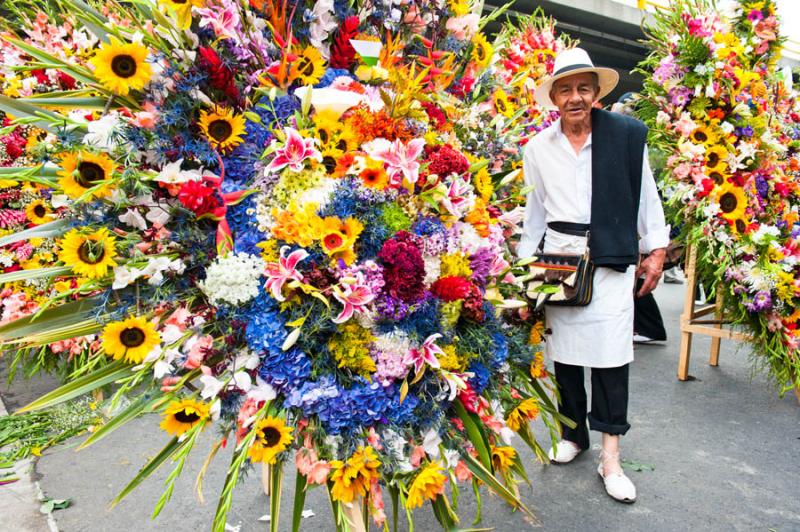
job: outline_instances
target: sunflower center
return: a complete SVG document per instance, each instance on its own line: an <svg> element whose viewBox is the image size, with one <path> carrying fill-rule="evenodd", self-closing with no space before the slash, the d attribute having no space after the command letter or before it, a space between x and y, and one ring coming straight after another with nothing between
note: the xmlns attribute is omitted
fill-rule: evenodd
<svg viewBox="0 0 800 532"><path fill-rule="evenodd" d="M44 217L47 213L47 209L41 204L37 204L33 209L34 214L38 217Z"/></svg>
<svg viewBox="0 0 800 532"><path fill-rule="evenodd" d="M326 170L329 175L334 172L336 168L337 164L336 159L332 156L328 155L323 157L322 163Z"/></svg>
<svg viewBox="0 0 800 532"><path fill-rule="evenodd" d="M730 192L726 192L721 196L719 200L720 208L725 214L732 212L737 208L738 202L736 195Z"/></svg>
<svg viewBox="0 0 800 532"><path fill-rule="evenodd" d="M77 253L81 261L88 264L96 264L101 262L105 255L105 246L102 241L98 242L93 240L87 239L78 248Z"/></svg>
<svg viewBox="0 0 800 532"><path fill-rule="evenodd" d="M223 142L229 138L233 134L233 129L231 125L227 120L218 119L211 122L208 127L208 133L213 139L219 142Z"/></svg>
<svg viewBox="0 0 800 532"><path fill-rule="evenodd" d="M300 64L298 70L302 75L307 76L311 76L314 72L315 68L313 62L307 58L300 58Z"/></svg>
<svg viewBox="0 0 800 532"><path fill-rule="evenodd" d="M744 221L740 219L736 219L738 220L735 220L735 225L738 232L742 233L746 231L746 225Z"/></svg>
<svg viewBox="0 0 800 532"><path fill-rule="evenodd" d="M718 172L710 172L709 176L715 184L720 185L723 183L723 179L722 175Z"/></svg>
<svg viewBox="0 0 800 532"><path fill-rule="evenodd" d="M322 143L326 145L329 140L330 136L329 138L328 132L324 129L319 129L318 132L319 137Z"/></svg>
<svg viewBox="0 0 800 532"><path fill-rule="evenodd" d="M718 163L720 159L719 154L713 152L708 155L707 160L707 166L712 167L716 166Z"/></svg>
<svg viewBox="0 0 800 532"><path fill-rule="evenodd" d="M135 75L137 70L137 65L136 61L132 56L125 54L121 54L113 57L111 64L111 68L115 75L122 78L129 78Z"/></svg>
<svg viewBox="0 0 800 532"><path fill-rule="evenodd" d="M128 348L134 348L143 344L146 337L144 331L137 327L128 327L120 332L120 342Z"/></svg>
<svg viewBox="0 0 800 532"><path fill-rule="evenodd" d="M262 430L262 441L265 447L272 447L276 445L280 442L281 436L281 432L277 428L271 427L267 427Z"/></svg>
<svg viewBox="0 0 800 532"><path fill-rule="evenodd" d="M694 133L694 137L696 141L701 143L705 142L708 138L707 134L705 132L701 131L697 131Z"/></svg>
<svg viewBox="0 0 800 532"><path fill-rule="evenodd" d="M174 419L182 423L190 424L194 423L200 419L200 416L195 412L187 412L186 410L182 410L174 414Z"/></svg>
<svg viewBox="0 0 800 532"><path fill-rule="evenodd" d="M101 181L105 178L105 173L103 168L95 162L80 162L77 169L78 170L75 179L80 186L84 188L88 188L96 183L96 182Z"/></svg>
<svg viewBox="0 0 800 532"><path fill-rule="evenodd" d="M498 110L498 111L502 113L506 111L506 106L505 102L501 99L497 98L499 99L496 102L496 106Z"/></svg>
<svg viewBox="0 0 800 532"><path fill-rule="evenodd" d="M343 151L347 151L347 143L344 139L340 139L336 145L336 148Z"/></svg>

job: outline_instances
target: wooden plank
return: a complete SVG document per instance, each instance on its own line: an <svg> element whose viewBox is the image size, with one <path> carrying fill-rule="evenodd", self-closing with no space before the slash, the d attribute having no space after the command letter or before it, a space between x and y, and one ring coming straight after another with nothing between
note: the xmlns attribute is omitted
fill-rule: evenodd
<svg viewBox="0 0 800 532"><path fill-rule="evenodd" d="M721 343L721 338L712 336L710 353L709 364L714 367L718 367L719 363L719 358ZM720 320L722 313L722 304L723 302L721 292L718 288L716 291L715 312L715 316L719 322L716 326L720 330L722 327L722 323Z"/></svg>
<svg viewBox="0 0 800 532"><path fill-rule="evenodd" d="M742 332L728 329L722 329L701 325L692 325L690 324L685 326L684 330L693 334L702 334L716 338L741 341L746 341L750 339L750 335Z"/></svg>
<svg viewBox="0 0 800 532"><path fill-rule="evenodd" d="M680 318L681 336L678 369L678 379L682 381L688 380L689 376L689 370L692 342L692 333L686 329L695 313L695 296L694 292L696 284L696 250L691 246L687 246L688 259L686 265L686 287L683 311Z"/></svg>

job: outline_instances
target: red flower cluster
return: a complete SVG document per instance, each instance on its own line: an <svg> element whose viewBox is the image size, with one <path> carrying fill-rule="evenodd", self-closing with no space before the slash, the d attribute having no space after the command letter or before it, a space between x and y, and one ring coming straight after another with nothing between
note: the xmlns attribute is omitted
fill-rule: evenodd
<svg viewBox="0 0 800 532"><path fill-rule="evenodd" d="M183 206L195 213L198 216L211 212L221 204L214 194L214 188L205 185L198 181L188 181L182 184L178 193L178 197Z"/></svg>
<svg viewBox="0 0 800 532"><path fill-rule="evenodd" d="M5 229L12 226L22 224L26 219L26 215L24 211L12 209L0 209L0 229Z"/></svg>
<svg viewBox="0 0 800 532"><path fill-rule="evenodd" d="M425 146L426 157L429 162L427 169L429 174L435 174L442 178L451 174L451 173L462 174L468 170L470 165L466 157L461 153L453 148L449 145L441 145L437 146Z"/></svg>
<svg viewBox="0 0 800 532"><path fill-rule="evenodd" d="M422 102L422 106L435 127L439 130L444 129L447 123L447 119L445 114L438 106L431 102Z"/></svg>
<svg viewBox="0 0 800 532"><path fill-rule="evenodd" d="M468 319L480 323L484 321L485 317L485 312L483 306L483 295L478 287L470 282L470 288L468 293L464 300L462 308L462 315Z"/></svg>
<svg viewBox="0 0 800 532"><path fill-rule="evenodd" d="M4 145L7 158L0 156L0 161L7 165L25 153L25 148L28 140L20 134L17 130L16 130L11 133L0 138L0 142Z"/></svg>
<svg viewBox="0 0 800 532"><path fill-rule="evenodd" d="M201 68L208 74L209 85L213 88L221 91L232 100L237 100L239 97L239 90L235 85L232 70L225 66L216 51L209 47L199 47L200 59L198 63Z"/></svg>
<svg viewBox="0 0 800 532"><path fill-rule="evenodd" d="M487 401L481 396L477 394L468 382L465 389L459 391L457 398L459 399L467 411L474 414L481 415L482 411L489 406Z"/></svg>
<svg viewBox="0 0 800 532"><path fill-rule="evenodd" d="M351 16L346 18L344 22L339 29L330 50L330 56L329 65L333 68L349 69L354 64L356 51L350 43L350 39L355 38L358 30L359 20L359 16Z"/></svg>
<svg viewBox="0 0 800 532"><path fill-rule="evenodd" d="M409 233L401 231L393 238L386 241L378 254L378 258L384 265L385 290L392 296L408 303L419 301L424 295L422 280L425 276L424 263L421 251L414 241L414 237Z"/></svg>
<svg viewBox="0 0 800 532"><path fill-rule="evenodd" d="M450 302L465 299L470 293L473 285L470 281L462 277L456 276L448 276L438 279L431 287L431 292L445 302Z"/></svg>
<svg viewBox="0 0 800 532"><path fill-rule="evenodd" d="M468 94L472 92L475 82L475 80L472 76L466 75L457 80L450 86L449 91L456 96L463 99L467 97Z"/></svg>

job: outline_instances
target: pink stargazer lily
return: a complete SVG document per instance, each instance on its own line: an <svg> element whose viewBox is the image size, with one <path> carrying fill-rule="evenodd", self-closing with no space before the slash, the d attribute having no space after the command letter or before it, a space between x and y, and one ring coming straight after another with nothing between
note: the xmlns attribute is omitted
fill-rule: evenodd
<svg viewBox="0 0 800 532"><path fill-rule="evenodd" d="M275 151L275 156L265 169L270 172L274 172L288 166L293 171L298 172L302 170L306 159L312 158L320 162L322 161L322 154L316 149L314 139L305 139L294 128L285 128L286 140L282 147Z"/></svg>
<svg viewBox="0 0 800 532"><path fill-rule="evenodd" d="M404 177L410 184L415 184L419 177L419 172L420 164L417 160L422 151L425 144L425 140L421 138L416 138L405 144L399 139L394 141L391 145L386 148L376 150L369 154L372 158L384 161L388 166L387 171L392 186L397 186L401 185Z"/></svg>
<svg viewBox="0 0 800 532"><path fill-rule="evenodd" d="M471 207L471 189L468 178L460 176L455 176L450 184L447 191L447 195L440 201L450 214L457 217L463 216Z"/></svg>
<svg viewBox="0 0 800 532"><path fill-rule="evenodd" d="M284 257L284 253L290 248L287 246L283 246L280 251L280 257L278 262L267 263L265 273L268 279L265 284L265 288L271 292L273 298L281 302L286 301L282 293L282 289L285 283L291 280L302 282L303 277L296 268L298 263L308 257L308 253L303 249L299 249Z"/></svg>
<svg viewBox="0 0 800 532"><path fill-rule="evenodd" d="M404 364L413 364L415 369L415 373L419 374L424 365L427 364L433 368L438 369L440 365L437 355L444 355L442 349L434 342L443 335L438 333L428 336L419 349L411 349L404 358Z"/></svg>
<svg viewBox="0 0 800 532"><path fill-rule="evenodd" d="M344 307L341 313L331 321L338 324L343 323L350 319L355 312L366 312L366 306L374 300L375 296L366 284L363 273L357 272L355 278L349 280L334 288L333 295Z"/></svg>

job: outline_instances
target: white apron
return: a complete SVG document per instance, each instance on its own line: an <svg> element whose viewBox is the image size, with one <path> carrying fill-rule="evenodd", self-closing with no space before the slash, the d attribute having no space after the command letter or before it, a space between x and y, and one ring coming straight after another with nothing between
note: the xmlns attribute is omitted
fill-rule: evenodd
<svg viewBox="0 0 800 532"><path fill-rule="evenodd" d="M592 299L588 306L580 307L566 307L546 305L546 326L551 332L545 339L545 354L553 360L564 364L600 368L618 367L633 361L633 298L635 267L631 265L625 273L602 267L595 269ZM544 247L544 253L583 253L586 245L586 237L567 235L547 228Z"/></svg>

